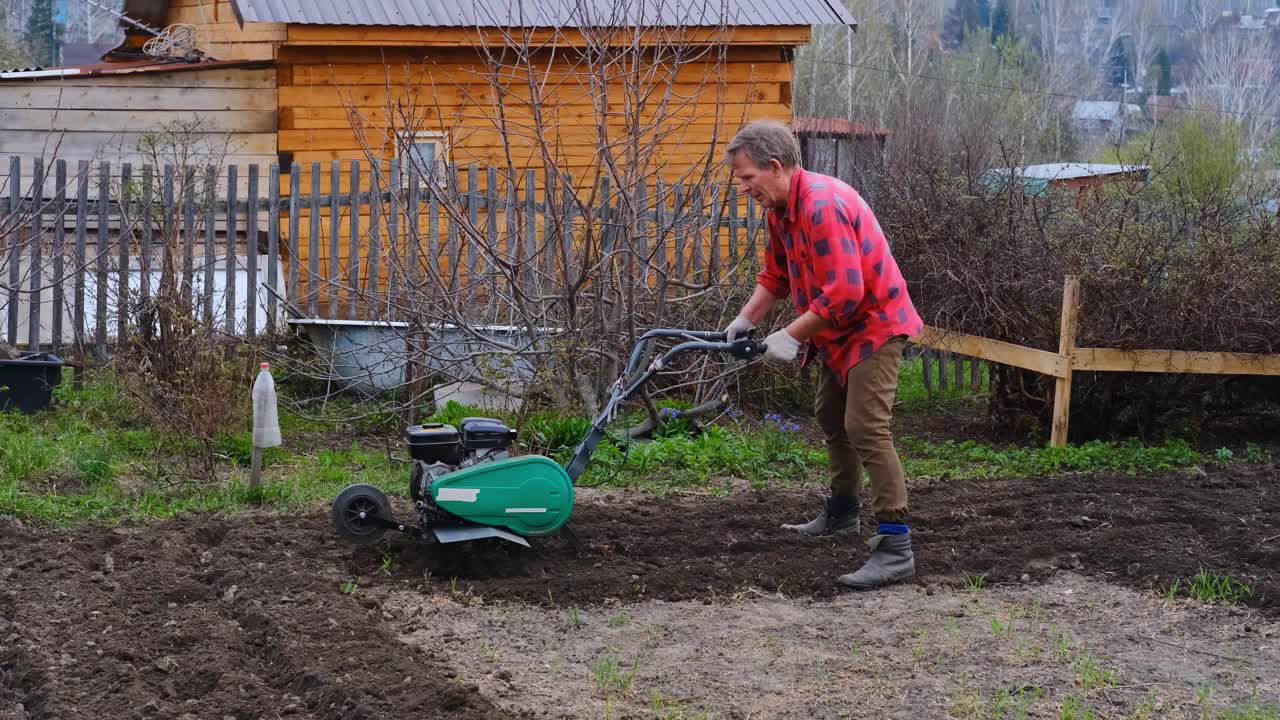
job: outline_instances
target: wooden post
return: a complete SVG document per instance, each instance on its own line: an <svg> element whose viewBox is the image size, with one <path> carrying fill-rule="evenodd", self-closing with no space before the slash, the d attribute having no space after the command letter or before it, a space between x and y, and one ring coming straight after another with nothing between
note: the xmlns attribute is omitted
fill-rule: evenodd
<svg viewBox="0 0 1280 720"><path fill-rule="evenodd" d="M249 486L251 490L255 490L260 487L262 468L262 449L255 444L252 448L251 459L251 470L249 480Z"/></svg>
<svg viewBox="0 0 1280 720"><path fill-rule="evenodd" d="M1078 323L1079 301L1079 282L1076 276L1067 276L1064 285L1061 319L1059 355L1064 359L1064 375L1056 380L1051 439L1051 447L1065 447L1067 443L1072 379L1071 359L1074 354Z"/></svg>

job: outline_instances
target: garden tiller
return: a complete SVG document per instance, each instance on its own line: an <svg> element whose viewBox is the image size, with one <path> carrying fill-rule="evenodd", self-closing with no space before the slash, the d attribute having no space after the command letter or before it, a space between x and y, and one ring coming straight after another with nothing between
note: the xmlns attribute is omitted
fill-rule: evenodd
<svg viewBox="0 0 1280 720"><path fill-rule="evenodd" d="M554 535L566 525L574 507L574 488L620 405L677 356L690 351L727 353L743 360L763 354L764 346L749 336L729 342L725 333L659 328L643 335L631 354L625 373L613 384L610 398L575 451L567 468L542 455L510 455L510 449L518 433L495 418L464 418L458 427L438 422L407 427L406 440L414 463L409 482L410 495L418 511L418 526L396 521L385 493L370 484L354 484L342 490L333 503L331 517L337 532L359 544L375 543L389 528L428 542L451 543L496 537L528 547L527 538ZM633 380L648 342L661 338L684 339L658 358Z"/></svg>

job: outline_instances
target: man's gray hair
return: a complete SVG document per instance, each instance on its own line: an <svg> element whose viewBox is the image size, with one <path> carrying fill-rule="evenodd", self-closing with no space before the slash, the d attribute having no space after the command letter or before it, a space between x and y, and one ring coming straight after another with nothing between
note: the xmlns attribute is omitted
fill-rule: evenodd
<svg viewBox="0 0 1280 720"><path fill-rule="evenodd" d="M729 144L726 154L726 162L732 162L734 157L740 152L744 153L760 168L767 168L770 161L775 159L786 169L798 167L802 160L799 142L787 126L781 122L769 120L764 120L751 123L736 134Z"/></svg>

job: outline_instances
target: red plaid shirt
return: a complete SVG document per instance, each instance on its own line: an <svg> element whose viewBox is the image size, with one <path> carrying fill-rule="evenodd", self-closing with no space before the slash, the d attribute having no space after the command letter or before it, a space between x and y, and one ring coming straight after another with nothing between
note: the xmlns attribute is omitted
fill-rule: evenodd
<svg viewBox="0 0 1280 720"><path fill-rule="evenodd" d="M813 311L831 324L811 339L811 349L844 383L848 370L897 335L917 336L924 326L909 297L906 284L873 212L856 191L841 180L796 168L785 210L772 209L768 215L769 237L758 282L778 298L790 295L797 312Z"/></svg>

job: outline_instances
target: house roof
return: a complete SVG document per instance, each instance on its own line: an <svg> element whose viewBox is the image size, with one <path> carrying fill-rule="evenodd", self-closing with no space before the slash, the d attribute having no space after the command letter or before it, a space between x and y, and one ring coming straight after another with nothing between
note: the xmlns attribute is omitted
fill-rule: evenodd
<svg viewBox="0 0 1280 720"><path fill-rule="evenodd" d="M1117 101L1092 101L1080 100L1075 103L1072 114L1074 120L1094 120L1105 121L1117 119L1121 114L1121 103ZM1142 112L1138 105L1132 103L1125 103L1125 111L1131 114Z"/></svg>
<svg viewBox="0 0 1280 720"><path fill-rule="evenodd" d="M251 60L208 61L198 62L151 60L64 66L44 68L25 68L10 70L0 70L0 82L14 82L40 80L54 80L71 77L79 78L130 75L142 73L165 73L219 69L272 67L271 61Z"/></svg>
<svg viewBox="0 0 1280 720"><path fill-rule="evenodd" d="M1051 163L1031 165L1015 168L1015 172L1020 178L1035 180L1059 181L1092 177L1102 177L1148 171L1150 166L1088 163ZM993 172L1000 174L1008 173L1008 169L999 169Z"/></svg>
<svg viewBox="0 0 1280 720"><path fill-rule="evenodd" d="M578 27L640 24L644 25L698 27L737 26L857 25L840 0L792 0L762 3L749 0L627 0L626 4L611 0L232 0L235 10L243 23L262 22L329 25L426 27Z"/></svg>
<svg viewBox="0 0 1280 720"><path fill-rule="evenodd" d="M893 132L886 128L875 127L850 121L845 118L797 116L792 119L792 131L797 134L822 136L867 137L873 136L882 137L889 136Z"/></svg>

